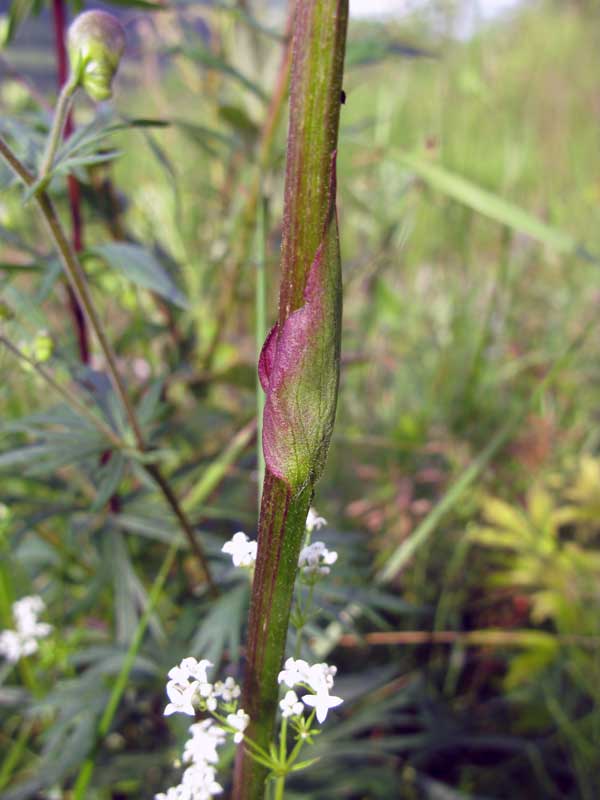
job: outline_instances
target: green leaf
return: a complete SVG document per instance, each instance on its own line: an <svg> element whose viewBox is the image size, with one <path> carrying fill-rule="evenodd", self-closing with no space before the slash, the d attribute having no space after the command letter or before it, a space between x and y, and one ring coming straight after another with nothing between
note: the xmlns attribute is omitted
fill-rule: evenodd
<svg viewBox="0 0 600 800"><path fill-rule="evenodd" d="M486 190L457 174L416 154L396 152L394 158L417 175L434 189L441 192L481 214L516 231L528 235L548 247L562 253L571 254L581 253L589 256L580 246L573 236L557 228L547 224L531 214L494 193Z"/></svg>
<svg viewBox="0 0 600 800"><path fill-rule="evenodd" d="M224 650L228 649L230 662L235 662L239 656L241 629L244 623L249 596L249 586L247 582L243 582L218 598L204 619L190 646L190 653L196 657L207 658L215 664L220 662Z"/></svg>
<svg viewBox="0 0 600 800"><path fill-rule="evenodd" d="M115 493L116 493L124 475L126 460L122 453L118 452L113 452L109 460L98 470L96 474L97 494L91 507L91 511L100 511Z"/></svg>
<svg viewBox="0 0 600 800"><path fill-rule="evenodd" d="M50 451L47 445L36 445L34 446L29 446L9 451L0 455L0 470L12 469L15 467L21 467L29 463L38 463L40 459Z"/></svg>
<svg viewBox="0 0 600 800"><path fill-rule="evenodd" d="M8 44L14 37L19 27L25 19L29 16L33 9L35 0L13 0L10 7L8 15L8 23L5 34L4 39L0 44L4 46Z"/></svg>
<svg viewBox="0 0 600 800"><path fill-rule="evenodd" d="M185 297L172 281L155 256L149 251L138 245L119 242L113 242L91 248L88 253L98 256L114 269L119 270L134 283L143 288L153 291L178 306L184 308L188 308L188 303Z"/></svg>
<svg viewBox="0 0 600 800"><path fill-rule="evenodd" d="M205 67L219 72L231 78L263 100L267 99L266 93L259 85L252 81L244 75L237 69L203 45L185 45L181 47L169 48L168 53L172 55L180 53Z"/></svg>
<svg viewBox="0 0 600 800"><path fill-rule="evenodd" d="M321 760L321 757L313 757L315 758L308 759L297 763L291 768L290 772L295 772L303 770L316 763Z"/></svg>

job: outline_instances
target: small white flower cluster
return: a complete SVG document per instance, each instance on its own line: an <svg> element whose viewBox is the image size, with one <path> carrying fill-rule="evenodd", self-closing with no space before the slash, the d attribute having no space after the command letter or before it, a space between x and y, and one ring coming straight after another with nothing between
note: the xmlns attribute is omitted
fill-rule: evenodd
<svg viewBox="0 0 600 800"><path fill-rule="evenodd" d="M336 551L329 551L322 541L317 541L301 549L299 560L299 566L305 575L320 575L327 576L330 572L330 566L337 561L338 555Z"/></svg>
<svg viewBox="0 0 600 800"><path fill-rule="evenodd" d="M231 539L223 545L222 552L231 555L234 567L252 567L256 561L257 549L257 542L250 540L244 532L237 532Z"/></svg>
<svg viewBox="0 0 600 800"><path fill-rule="evenodd" d="M343 702L342 698L328 694L334 685L334 679L338 668L322 663L311 665L301 659L288 658L285 663L285 669L278 674L278 683L283 683L291 689L279 703L283 717L300 716L303 710L302 703L316 710L317 721L322 724L325 720L329 710L338 706ZM299 685L308 689L313 693L305 694L300 699L292 689Z"/></svg>
<svg viewBox="0 0 600 800"><path fill-rule="evenodd" d="M335 551L329 551L323 542L317 541L303 548L299 557L299 566L305 576L324 576L330 574L330 566L337 561L338 555ZM223 545L222 551L232 557L234 567L252 568L255 564L257 552L257 542L249 539L245 533L237 532L231 539ZM306 530L309 535L315 530L320 530L326 523L325 518L318 516L315 509L310 507L306 522Z"/></svg>
<svg viewBox="0 0 600 800"><path fill-rule="evenodd" d="M319 530L327 524L327 520L325 518L318 516L317 510L311 507L308 512L306 523L306 529L308 533L312 533L314 529L315 530Z"/></svg>
<svg viewBox="0 0 600 800"><path fill-rule="evenodd" d="M214 683L208 682L207 669L213 666L211 662L205 659L198 662L194 657L189 657L182 660L179 666L173 667L168 674L169 680L166 686L166 691L170 701L163 712L167 716L177 712L194 716L197 708L211 712L216 711L219 702L226 705L234 703L239 698L241 691L235 680L229 676L224 682L218 681Z"/></svg>
<svg viewBox="0 0 600 800"><path fill-rule="evenodd" d="M232 733L234 742L238 745L243 739L250 717L241 709L236 709L237 701L241 693L240 686L230 677L214 683L208 682L207 669L213 665L205 659L198 662L194 657L184 659L169 671L166 689L170 701L165 708L164 714L183 713L194 717L197 708L214 713L220 711L226 715L223 723L226 727L219 726L210 718L191 725L189 729L191 736L184 745L182 762L187 765L179 785L169 788L167 792L155 795L155 800L208 800L224 790L216 780L217 748L225 742L227 733Z"/></svg>
<svg viewBox="0 0 600 800"><path fill-rule="evenodd" d="M38 616L45 610L45 605L40 596L27 596L13 603L12 610L16 630L7 629L0 633L0 655L10 662L15 663L22 657L31 655L38 650L38 641L48 636L52 629L51 625L38 621Z"/></svg>
<svg viewBox="0 0 600 800"><path fill-rule="evenodd" d="M226 731L214 723L213 719L206 719L201 722L193 724L189 729L191 737L185 744L182 760L184 764L189 765L183 773L181 783L174 787L169 788L166 793L155 794L155 800L206 800L222 792L223 788L216 780L216 770L215 766L218 762L217 748L226 741Z"/></svg>

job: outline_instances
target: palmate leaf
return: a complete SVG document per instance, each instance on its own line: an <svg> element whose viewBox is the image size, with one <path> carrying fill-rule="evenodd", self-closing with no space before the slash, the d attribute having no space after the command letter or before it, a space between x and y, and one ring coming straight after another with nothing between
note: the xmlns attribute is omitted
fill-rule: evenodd
<svg viewBox="0 0 600 800"><path fill-rule="evenodd" d="M16 467L22 469L25 475L36 476L43 476L52 474L61 467L78 463L84 461L92 456L97 456L106 449L106 440L94 433L90 433L86 436L80 433L76 438L70 433L47 433L45 435L46 441L42 444L29 445L0 454L0 471L12 470Z"/></svg>
<svg viewBox="0 0 600 800"><path fill-rule="evenodd" d="M41 758L34 763L33 775L30 764L26 765L27 773L22 782L2 794L3 800L27 800L43 789L64 781L66 777L74 772L93 746L97 717L101 712L106 700L106 691L97 676L84 673L81 677L60 683L42 699L32 706L31 713L38 717L51 717L53 721L44 734L44 740Z"/></svg>
<svg viewBox="0 0 600 800"><path fill-rule="evenodd" d="M112 496L116 493L125 473L126 459L122 453L118 452L114 452L106 463L100 465L94 477L94 483L97 488L97 492L90 509L92 512L101 510L108 502Z"/></svg>
<svg viewBox="0 0 600 800"><path fill-rule="evenodd" d="M118 530L110 530L105 533L104 565L107 570L107 574L113 582L115 600L114 609L116 618L117 640L123 643L128 643L134 634L141 614L148 606L148 594L139 579L131 561L124 537ZM164 642L165 636L157 616L153 614L150 618L149 627L156 639L160 642Z"/></svg>
<svg viewBox="0 0 600 800"><path fill-rule="evenodd" d="M153 253L138 245L119 242L112 242L89 249L87 253L100 257L108 266L120 271L135 284L145 289L152 290L174 304L184 308L188 308L188 302L182 292L178 289Z"/></svg>
<svg viewBox="0 0 600 800"><path fill-rule="evenodd" d="M250 588L246 581L237 586L230 589L214 602L193 639L189 649L190 654L198 658L207 658L216 665L220 663L224 650L228 650L229 662L235 662L239 657L239 651L242 627L245 621Z"/></svg>
<svg viewBox="0 0 600 800"><path fill-rule="evenodd" d="M91 665L76 679L61 682L33 707L31 712L39 717L53 717L53 722L46 730L42 755L35 767L35 774L2 795L3 800L26 800L35 796L40 790L65 781L67 777L77 770L96 742L97 721L105 707L111 682L106 680L118 674L127 655L126 650L112 646L88 648L77 653L72 659L72 664L79 669ZM159 671L154 661L138 655L134 662L133 670L156 679Z"/></svg>
<svg viewBox="0 0 600 800"><path fill-rule="evenodd" d="M76 129L72 135L63 143L56 154L51 169L47 175L26 189L24 195L24 202L31 198L39 189L47 185L53 176L67 174L86 166L90 166L111 160L119 155L119 151L112 149L99 150L104 144L106 139L117 132L135 128L165 127L169 125L168 121L142 118L115 117L113 111L99 113L89 124ZM85 172L79 172L80 177L85 177Z"/></svg>

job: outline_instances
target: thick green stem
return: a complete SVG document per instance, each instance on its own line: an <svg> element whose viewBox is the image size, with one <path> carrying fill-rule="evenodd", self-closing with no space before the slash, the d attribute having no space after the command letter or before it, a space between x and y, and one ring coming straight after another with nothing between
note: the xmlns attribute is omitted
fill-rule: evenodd
<svg viewBox="0 0 600 800"><path fill-rule="evenodd" d="M281 326L292 312L303 305L307 276L323 235L323 227L328 212L332 156L337 146L348 9L347 0L309 0L299 4L294 38L286 174L282 253L282 281L280 291L279 321Z"/></svg>
<svg viewBox="0 0 600 800"><path fill-rule="evenodd" d="M262 196L258 209L256 232L256 268L255 291L255 330L257 350L257 359L268 331L267 323L266 298L267 291L266 282L266 242L267 238L266 211L267 200ZM265 462L262 447L262 421L265 403L264 395L257 375L257 455L258 477L258 506L260 511L261 489L265 475Z"/></svg>
<svg viewBox="0 0 600 800"><path fill-rule="evenodd" d="M348 0L306 0L298 5L294 34L282 252L282 272L279 307L279 335L290 315L304 305L309 272L319 251L324 259L333 255L331 269L340 268L335 262L337 236L329 237L331 253L324 247L324 231L331 231L335 184L332 180L332 165L337 144L348 9ZM277 679L284 655L299 554L305 534L305 524L314 486L314 476L320 472L320 464L307 465L311 479L298 485L273 473L267 458L259 524L258 551L251 603L243 706L251 720L247 735L265 750L273 739L279 690ZM265 792L266 768L252 760L247 750L238 756L232 797L236 800L261 800ZM332 351L319 359L327 370L339 357L332 332ZM322 277L324 286L336 287L336 278ZM322 456L326 454L329 431L323 431L324 440ZM336 387L335 369L327 378ZM332 303L335 315L339 309L337 301Z"/></svg>
<svg viewBox="0 0 600 800"><path fill-rule="evenodd" d="M277 676L280 670L285 647L299 554L305 532L305 524L312 492L310 487L295 498L286 483L274 476L267 470L263 491L259 529L257 562L254 578L247 649L247 667L244 686L244 708L251 718L247 735L266 751L273 737L278 698ZM267 769L244 754L243 761L237 765L233 797L237 800L262 799Z"/></svg>

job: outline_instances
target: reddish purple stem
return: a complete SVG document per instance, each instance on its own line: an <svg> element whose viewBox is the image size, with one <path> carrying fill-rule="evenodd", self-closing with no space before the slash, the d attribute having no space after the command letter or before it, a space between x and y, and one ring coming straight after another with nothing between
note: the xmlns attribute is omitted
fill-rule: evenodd
<svg viewBox="0 0 600 800"><path fill-rule="evenodd" d="M57 64L57 74L59 90L67 82L69 69L65 38L66 33L66 20L64 0L53 0L53 16L55 35L55 49ZM67 180L72 227L72 240L75 251L80 252L83 248L83 225L81 213L80 187L77 181L73 176L69 176ZM67 287L70 308L74 320L77 336L81 363L88 364L90 359L89 340L86 319L72 288ZM73 129L72 114L68 115L63 136L68 137Z"/></svg>

